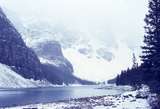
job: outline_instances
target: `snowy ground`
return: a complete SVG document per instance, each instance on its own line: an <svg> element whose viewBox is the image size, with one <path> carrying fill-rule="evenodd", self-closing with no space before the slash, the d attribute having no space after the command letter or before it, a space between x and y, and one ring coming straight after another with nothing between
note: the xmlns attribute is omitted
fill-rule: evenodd
<svg viewBox="0 0 160 109"><path fill-rule="evenodd" d="M21 76L15 72L8 66L0 63L0 88L23 88L38 87L48 87L53 85L47 81L43 80L44 81L37 80L37 81L30 79L26 79Z"/></svg>
<svg viewBox="0 0 160 109"><path fill-rule="evenodd" d="M44 104L38 104L22 106L7 108L5 109L151 109L151 108L148 103L146 98L143 96L140 97L142 98L138 98L136 97L139 92L135 91L131 92L128 92L121 95L109 96L108 96L90 97L74 99L72 99L65 101L61 101L52 103Z"/></svg>

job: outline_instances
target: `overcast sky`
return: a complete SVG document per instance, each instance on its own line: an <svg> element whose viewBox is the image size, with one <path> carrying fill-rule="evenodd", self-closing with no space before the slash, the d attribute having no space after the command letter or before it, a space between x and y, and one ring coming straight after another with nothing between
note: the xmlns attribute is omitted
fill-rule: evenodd
<svg viewBox="0 0 160 109"><path fill-rule="evenodd" d="M113 40L110 39L115 39L120 40L127 44L128 46L133 47L141 46L143 37L144 31L143 27L144 25L143 19L147 10L147 0L0 0L1 5L15 12L20 16L24 18L30 18L35 16L38 18L43 19L47 19L49 18L56 22L62 22L67 25L73 26L74 28L83 29L83 31L95 32L95 30L100 33L105 31L108 35L102 35L101 38L109 43ZM95 37L97 36L92 36Z"/></svg>
<svg viewBox="0 0 160 109"><path fill-rule="evenodd" d="M91 38L97 39L95 43L99 41L103 41L103 43L106 43L106 46L113 47L115 47L117 43L123 43L122 46L127 46L125 50L129 49L135 51L137 55L140 55L140 47L143 43L144 28L143 28L145 24L143 18L144 20L145 15L147 12L147 0L0 0L0 5L13 12L17 14L21 20L27 19L34 19L34 18L42 20L51 20L54 22L59 22L63 24L68 26L68 27L76 30L85 31L90 34L90 38L93 39ZM128 51L124 51L123 52L119 58L123 58L120 60L124 60L125 65L128 65L128 60L125 58L128 54L129 56Z"/></svg>

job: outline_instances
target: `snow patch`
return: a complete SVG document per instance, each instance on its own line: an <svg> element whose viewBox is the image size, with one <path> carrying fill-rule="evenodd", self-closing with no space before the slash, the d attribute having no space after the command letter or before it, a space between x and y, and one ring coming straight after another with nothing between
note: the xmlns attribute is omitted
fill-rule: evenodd
<svg viewBox="0 0 160 109"><path fill-rule="evenodd" d="M58 66L62 63L60 61L56 60L52 61L54 60L50 60L40 57L39 58L41 63L47 64L51 64L55 66L60 67Z"/></svg>
<svg viewBox="0 0 160 109"><path fill-rule="evenodd" d="M0 63L0 88L22 88L37 87L43 87L52 86L52 84L47 81L43 80L38 80L36 81L32 79L26 79L21 76L12 70L11 69L9 66L5 65ZM13 65L12 67L14 67Z"/></svg>
<svg viewBox="0 0 160 109"><path fill-rule="evenodd" d="M115 56L111 61L107 61L106 59L99 57L97 57L97 53L96 52L92 52L90 56L80 53L77 49L79 48L73 48L63 49L63 53L66 58L72 63L74 70L74 75L81 78L88 80L95 81L104 81L115 77L115 75L116 77L118 72L119 74L121 70L127 68L127 66L132 66L132 60L131 62L132 56L132 51L127 48L126 45L120 44L121 45L117 48L112 50L112 51ZM129 54L131 55L128 55ZM124 60L125 59L127 60Z"/></svg>

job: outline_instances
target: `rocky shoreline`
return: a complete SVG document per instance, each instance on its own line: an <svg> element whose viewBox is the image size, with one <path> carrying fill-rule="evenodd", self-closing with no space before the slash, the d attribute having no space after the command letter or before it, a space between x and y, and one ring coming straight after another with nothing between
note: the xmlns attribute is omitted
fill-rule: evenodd
<svg viewBox="0 0 160 109"><path fill-rule="evenodd" d="M148 86L143 85L140 90L130 90L123 92L125 93L114 95L110 95L98 96L79 98L74 98L67 100L63 100L51 103L47 103L33 104L29 105L12 107L4 108L2 109L160 109L158 108L153 108L157 106L157 101L159 100L157 96L157 94L154 94L150 93L150 90ZM105 87L104 88L105 90Z"/></svg>
<svg viewBox="0 0 160 109"><path fill-rule="evenodd" d="M4 109L151 109L151 107L148 102L148 100L145 96L147 95L143 95L144 93L140 95L136 95L140 92L134 91L130 92L127 92L121 95L113 95L101 96L89 97L73 99L61 101L56 102L52 103L42 104L35 104L31 105L21 106L6 108Z"/></svg>

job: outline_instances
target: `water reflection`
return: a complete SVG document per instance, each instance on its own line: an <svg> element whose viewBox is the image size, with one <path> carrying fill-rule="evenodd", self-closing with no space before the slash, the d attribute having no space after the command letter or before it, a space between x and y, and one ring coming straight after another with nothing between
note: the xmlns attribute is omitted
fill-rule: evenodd
<svg viewBox="0 0 160 109"><path fill-rule="evenodd" d="M10 106L23 105L28 104L41 103L45 103L52 102L60 100L64 100L72 98L87 97L94 96L109 95L113 95L122 93L123 91L115 89L106 90L102 89L98 89L99 86L79 86L75 87L67 87L43 88L39 88L21 89L12 89L0 90L0 107Z"/></svg>

